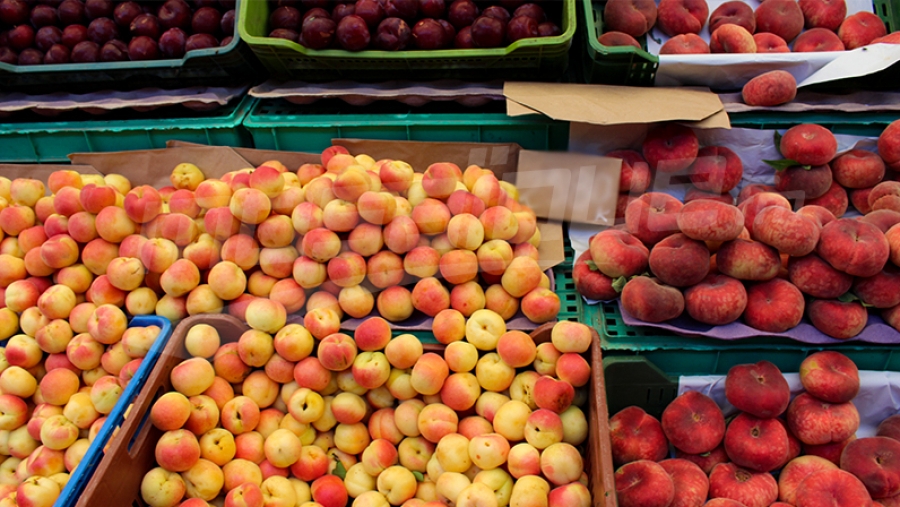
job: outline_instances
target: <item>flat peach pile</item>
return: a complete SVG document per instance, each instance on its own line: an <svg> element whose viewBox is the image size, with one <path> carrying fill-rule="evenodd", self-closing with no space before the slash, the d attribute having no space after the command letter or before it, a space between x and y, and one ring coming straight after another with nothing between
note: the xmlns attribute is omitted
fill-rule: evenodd
<svg viewBox="0 0 900 507"><path fill-rule="evenodd" d="M697 391L687 391L668 404L659 421L636 406L626 408L609 419L614 463L619 507L703 506L708 507L817 507L825 505L867 507L895 505L900 498L900 446L897 415L880 422L876 436L856 439L861 417L852 401L860 391L859 373L853 361L838 352L822 351L805 358L800 367L800 378L805 391L792 399L788 383L777 367L769 361L733 366L725 378L725 396L740 412L727 423L719 406L709 397ZM676 457L668 460L670 443Z"/></svg>
<svg viewBox="0 0 900 507"><path fill-rule="evenodd" d="M624 158L621 191L644 191L650 186L651 172L688 175L696 188L687 191L686 204L665 193L648 192L635 199L624 193L624 226L604 230L591 238L590 249L576 260L573 275L578 290L591 299L606 300L621 298L622 308L637 319L658 324L684 314L706 325L724 325L740 319L750 327L777 334L797 326L805 314L820 332L843 340L858 335L868 323L868 308L878 311L888 324L900 330L900 226L900 183L889 179L900 166L900 122L893 122L878 139L878 153L855 149L837 156L837 142L829 130L811 123L790 128L780 140L780 152L786 159L772 162L777 168L774 188L752 184L741 189L737 207L728 191L735 189L743 173L741 160L727 147L700 147L696 137L687 127L665 126L648 133L642 152L613 152L608 155ZM846 186L850 191L850 198L863 217L841 218L848 206ZM802 206L794 212L789 198Z"/></svg>
<svg viewBox="0 0 900 507"><path fill-rule="evenodd" d="M875 13L863 11L847 16L847 6L845 0L778 0L761 2L755 10L744 1L734 0L723 3L711 13L705 0L661 0L658 5L654 0L609 0L604 7L605 32L598 40L604 45L641 47L636 38L645 35L655 26L671 38L662 45L658 54L761 53L811 52L850 50L875 43L899 43L900 39L896 32L888 34L885 24ZM711 35L709 43L698 35L707 24Z"/></svg>

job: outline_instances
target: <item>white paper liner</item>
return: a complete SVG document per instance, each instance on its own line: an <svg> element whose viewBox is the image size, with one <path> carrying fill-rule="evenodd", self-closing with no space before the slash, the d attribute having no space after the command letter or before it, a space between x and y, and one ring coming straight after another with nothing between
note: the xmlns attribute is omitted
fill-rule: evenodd
<svg viewBox="0 0 900 507"><path fill-rule="evenodd" d="M60 92L42 95L30 95L23 93L0 93L0 113L10 113L27 110L33 110L39 114L56 114L77 110L99 113L129 108L133 109L148 110L160 107L180 104L194 110L207 110L221 107L233 99L244 94L248 87L195 87L172 90L149 88L131 91L113 91L109 90L80 94Z"/></svg>
<svg viewBox="0 0 900 507"><path fill-rule="evenodd" d="M727 147L734 151L742 161L744 170L742 181L731 193L736 196L741 188L753 183L774 185L775 170L763 161L782 159L773 142L775 130L734 129L694 129L701 146L719 145ZM570 128L570 151L602 155L614 150L633 149L640 152L642 142L652 125L599 126L573 122ZM572 223L569 227L568 234L576 258L589 248L589 238L605 228L601 226ZM854 148L877 152L877 138L837 134L838 154ZM664 192L682 200L686 191L692 185L683 183L672 184L658 174L648 192ZM589 305L598 302L584 298ZM844 216L855 216L852 209ZM803 205L798 201L797 206Z"/></svg>
<svg viewBox="0 0 900 507"><path fill-rule="evenodd" d="M406 81L392 81L374 84L345 81L326 83L309 83L298 81L281 82L268 81L251 89L250 95L259 98L283 98L295 104L309 104L322 99L340 99L352 105L366 105L376 101L385 100L398 101L411 106L419 106L436 101L454 101L468 107L480 106L493 101L504 100L502 82L479 83L469 83L451 80L426 83L414 83Z"/></svg>
<svg viewBox="0 0 900 507"><path fill-rule="evenodd" d="M655 82L656 86L704 85L721 90L738 89L755 76L771 70L785 70L792 74L800 86L850 77L856 77L877 72L900 60L900 45L878 44L886 48L877 50L860 48L850 51L807 53L751 54L659 55L659 49L669 38L656 26L647 36L647 51L660 57ZM847 0L847 16L863 11L873 12L872 0ZM726 0L707 0L710 14ZM813 78L815 74L840 57L839 65ZM708 43L710 39L709 26L707 22L699 34ZM744 0L755 11L761 2L757 0Z"/></svg>
<svg viewBox="0 0 900 507"><path fill-rule="evenodd" d="M886 418L900 412L900 372L884 371L860 371L860 392L852 401L860 415L860 426L856 434L858 438L874 436L878 425ZM722 409L726 417L738 412L725 398L725 376L717 375L708 376L679 376L678 395L690 391L698 391L711 397ZM798 373L785 373L784 375L790 387L792 398L804 391Z"/></svg>

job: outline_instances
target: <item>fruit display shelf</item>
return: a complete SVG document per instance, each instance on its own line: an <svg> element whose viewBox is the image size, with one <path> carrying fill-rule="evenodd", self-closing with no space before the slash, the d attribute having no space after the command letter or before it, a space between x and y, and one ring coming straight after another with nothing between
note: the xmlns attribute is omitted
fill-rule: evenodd
<svg viewBox="0 0 900 507"><path fill-rule="evenodd" d="M333 102L322 102L306 106L296 105L281 99L262 99L253 106L242 125L250 132L256 148L265 149L318 152L330 147L334 138L346 138L451 142L515 142L527 149L540 150L567 150L569 123L537 115L511 118L495 106L478 108L470 112L460 112L459 104L433 103L417 108L398 103L378 103L354 108L348 114L346 106Z"/></svg>
<svg viewBox="0 0 900 507"><path fill-rule="evenodd" d="M155 367L135 400L128 419L121 425L119 438L113 441L81 496L73 505L80 506L107 505L145 505L141 497L141 484L144 474L156 466L155 448L163 432L150 423L150 410L157 398L174 389L170 373L188 356L185 341L189 330L196 325L205 324L215 329L223 344L236 342L249 327L236 318L228 315L199 315L187 318L179 323ZM611 457L609 445L604 383L600 365L601 361L598 336L593 332L592 344L587 354L591 367L587 409L588 437L583 445L584 469L589 479L589 489L594 500L592 505L614 507L615 499ZM553 324L545 324L530 334L538 344L549 341ZM427 352L443 352L445 345L426 343L423 348ZM119 474L124 469L132 470L129 474Z"/></svg>
<svg viewBox="0 0 900 507"><path fill-rule="evenodd" d="M569 62L569 52L576 29L575 0L563 0L554 4L559 4L560 36L521 39L505 47L481 49L457 49L389 51L367 50L356 52L335 49L313 50L289 40L267 37L270 6L268 1L246 1L239 6L238 25L240 36L252 48L256 55L275 77L321 81L347 78L359 81L398 79L468 79L477 80L500 79L555 79L565 72Z"/></svg>
<svg viewBox="0 0 900 507"><path fill-rule="evenodd" d="M898 116L896 112L828 112L814 111L799 113L788 113L773 111L730 113L729 117L733 128L744 128L764 130L780 130L789 128L800 124L809 123L821 125L836 134L855 135L876 138L892 122L896 120Z"/></svg>
<svg viewBox="0 0 900 507"><path fill-rule="evenodd" d="M48 93L64 89L68 92L93 91L104 88L129 89L142 88L150 85L160 87L185 87L211 85L218 86L246 84L248 80L264 80L265 70L248 45L240 37L236 23L232 41L225 46L196 50L179 59L169 59L138 61L28 65L13 65L0 62L0 90L32 93ZM238 0L236 9L240 9L242 3L264 3Z"/></svg>
<svg viewBox="0 0 900 507"><path fill-rule="evenodd" d="M161 329L159 335L135 374L122 392L118 401L90 446L76 469L72 472L67 484L54 505L56 507L69 507L75 505L85 488L93 476L105 454L105 446L122 438L115 439L114 429L125 419L126 413L138 394L144 387L172 334L172 325L168 319L152 315L133 317L128 327L142 327L157 326Z"/></svg>
<svg viewBox="0 0 900 507"><path fill-rule="evenodd" d="M68 155L72 153L100 152L164 148L167 141L176 140L211 145L250 147L252 142L249 134L241 124L257 100L249 96L245 96L209 113L184 113L178 117L171 117L168 110L146 113L136 116L130 111L119 113L110 113L100 118L86 118L87 113L75 114L77 119L69 121L36 121L29 113L25 121L0 121L0 163L40 163L69 162Z"/></svg>
<svg viewBox="0 0 900 507"><path fill-rule="evenodd" d="M637 86L650 86L654 85L660 57L647 51L646 35L638 38L641 49L629 46L606 46L597 41L604 31L604 22L603 17L606 1L578 0L579 35L585 39L577 42L583 49L584 80L588 83ZM885 23L891 32L900 28L900 5L894 0L873 0L873 10ZM866 83L863 77L858 83Z"/></svg>

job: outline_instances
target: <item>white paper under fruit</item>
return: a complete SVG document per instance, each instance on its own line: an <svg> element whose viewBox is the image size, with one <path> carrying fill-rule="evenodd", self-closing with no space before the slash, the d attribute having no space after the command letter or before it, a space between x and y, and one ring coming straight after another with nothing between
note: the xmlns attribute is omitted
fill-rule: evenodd
<svg viewBox="0 0 900 507"><path fill-rule="evenodd" d="M670 55L660 55L655 82L655 86L674 86L701 85L720 90L739 89L748 81L759 74L773 70L784 70L790 72L801 86L844 78L867 75L883 69L900 60L900 45L881 44L876 50L871 47L864 51L860 48L850 51L805 53ZM657 26L647 36L647 48L650 53L659 56L659 49L669 38ZM848 16L861 11L873 12L872 0L846 0ZM707 0L710 14L726 0ZM710 39L709 24L707 22L699 34L707 43ZM744 0L755 11L761 2L755 0Z"/></svg>
<svg viewBox="0 0 900 507"><path fill-rule="evenodd" d="M860 392L852 401L860 415L860 426L856 434L858 438L874 436L878 425L889 416L900 413L900 372L882 371L860 371ZM726 417L738 412L725 398L725 376L717 375L709 376L683 376L679 378L678 395L690 391L698 391L711 397L722 409ZM804 391L797 373L785 373L784 375L790 387L792 398Z"/></svg>

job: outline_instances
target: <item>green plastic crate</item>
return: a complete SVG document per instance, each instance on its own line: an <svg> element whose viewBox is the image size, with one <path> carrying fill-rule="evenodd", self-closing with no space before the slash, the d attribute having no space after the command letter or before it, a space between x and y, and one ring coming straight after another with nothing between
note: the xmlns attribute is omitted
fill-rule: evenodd
<svg viewBox="0 0 900 507"><path fill-rule="evenodd" d="M553 269L555 286L555 292L559 296L561 303L561 307L558 318L561 321L566 320L576 322L582 322L582 300L581 295L577 292L572 275L572 268L574 261L574 251L569 240L568 233L564 230L564 248L565 258L564 262L558 265Z"/></svg>
<svg viewBox="0 0 900 507"><path fill-rule="evenodd" d="M579 11L579 34L587 40L578 42L584 49L584 78L587 83L640 86L653 86L660 58L646 51L646 36L638 38L643 49L628 47L611 47L600 44L597 39L603 32L603 12L606 1L578 0L581 4ZM888 33L900 29L900 0L873 0L873 10L885 23ZM866 77L848 81L845 85L853 83L870 85L885 78L897 74L888 72ZM894 87L895 79L883 85ZM835 84L831 84L822 88L833 88Z"/></svg>
<svg viewBox="0 0 900 507"><path fill-rule="evenodd" d="M579 22L582 27L578 32L585 40L579 42L584 49L584 78L587 83L639 86L653 86L659 61L658 57L646 51L646 44L642 38L642 50L631 47L611 47L599 43L598 38L603 32L603 10L606 2L586 0L578 0L581 4L579 10Z"/></svg>
<svg viewBox="0 0 900 507"><path fill-rule="evenodd" d="M266 77L265 69L239 35L236 22L232 41L227 46L193 51L181 59L172 59L130 62L103 62L84 64L77 63L27 66L20 66L0 63L0 90L28 93L48 93L57 91L76 92L86 92L106 88L124 90L152 86L166 88L181 88L193 86L220 86L246 84L250 82L263 82ZM236 13L243 3L256 3L256 0L237 0Z"/></svg>
<svg viewBox="0 0 900 507"><path fill-rule="evenodd" d="M0 163L68 163L67 154L79 152L100 152L164 148L170 139L212 145L250 147L252 142L249 134L241 125L256 100L248 95L210 113L197 113L187 116L175 118L170 117L168 112L140 114L138 119L132 119L134 112L111 113L106 117L73 121L53 121L0 123ZM85 112L81 117L89 116Z"/></svg>
<svg viewBox="0 0 900 507"><path fill-rule="evenodd" d="M510 118L496 107L476 109L489 112L460 112L459 104L433 103L417 108L391 102L378 102L368 106L353 107L347 115L348 107L344 103L324 102L305 106L295 105L280 99L259 101L252 109L242 125L251 133L256 148L265 149L318 152L330 146L333 138L353 138L383 140L410 140L415 141L517 143L526 149L541 150L567 150L569 124L538 115Z"/></svg>
<svg viewBox="0 0 900 507"><path fill-rule="evenodd" d="M601 337L601 347L604 353L604 366L607 360L629 362L646 360L660 366L670 375L691 375L724 374L734 365L755 362L765 359L774 363L783 371L798 371L801 361L811 353L825 349L838 351L853 359L860 369L900 371L900 350L895 346L853 342L827 346L809 344L772 337L749 338L733 341L726 341L709 338L680 336L650 327L628 326L622 322L617 304L600 304L596 305L583 305L583 318L585 323L597 329ZM607 386L611 381L607 375Z"/></svg>
<svg viewBox="0 0 900 507"><path fill-rule="evenodd" d="M562 34L552 37L522 39L502 48L388 51L372 50L353 52L338 49L312 50L292 41L268 37L269 1L256 0L242 3L237 16L240 35L274 76L282 78L318 81L345 79L360 81L408 79L418 80L451 79L487 80L492 79L556 79L565 72L576 26L575 0L558 0L554 3L560 6ZM552 12L553 4L548 2L543 6Z"/></svg>
<svg viewBox="0 0 900 507"><path fill-rule="evenodd" d="M732 128L743 128L777 130L786 129L799 124L808 123L818 124L830 130L836 134L843 134L876 137L892 122L900 118L900 113L895 111L887 112L861 112L857 113L823 112L789 113L769 111L752 111L754 112L729 113Z"/></svg>

